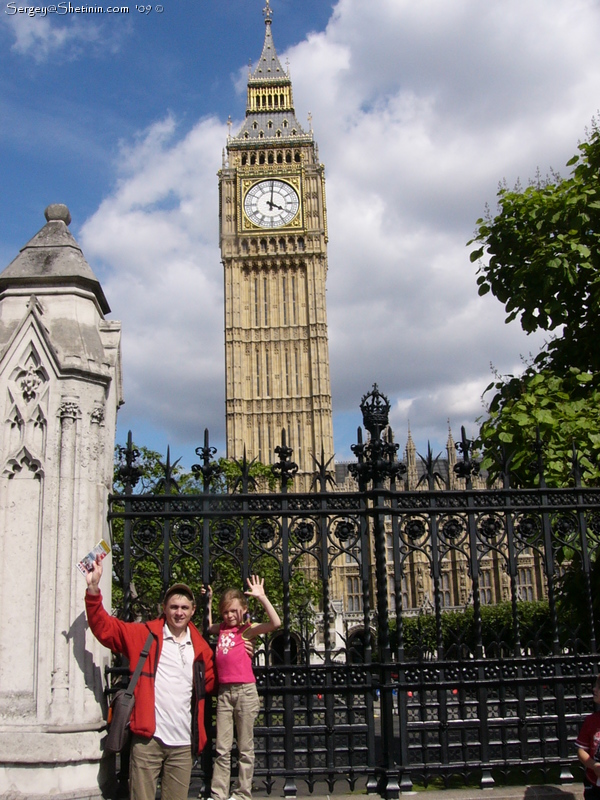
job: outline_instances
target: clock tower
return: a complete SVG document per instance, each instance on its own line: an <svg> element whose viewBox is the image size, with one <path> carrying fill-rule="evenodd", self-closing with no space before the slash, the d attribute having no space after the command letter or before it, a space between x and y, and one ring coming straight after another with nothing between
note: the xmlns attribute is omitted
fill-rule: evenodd
<svg viewBox="0 0 600 800"><path fill-rule="evenodd" d="M333 458L333 444L326 305L327 237L324 170L311 129L305 132L295 116L289 71L281 66L272 38L272 12L267 0L265 12L265 41L258 64L249 71L245 122L237 134L228 136L223 166L219 173L220 239L225 288L225 334L227 454L229 458L255 458L271 464L283 429L299 470L293 488L308 491L314 467L313 457Z"/></svg>

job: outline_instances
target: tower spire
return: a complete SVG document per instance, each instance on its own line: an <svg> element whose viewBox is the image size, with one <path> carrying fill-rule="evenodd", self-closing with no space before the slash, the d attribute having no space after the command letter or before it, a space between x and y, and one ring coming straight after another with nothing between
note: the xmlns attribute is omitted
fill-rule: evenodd
<svg viewBox="0 0 600 800"><path fill-rule="evenodd" d="M265 17L265 25L270 25L272 21L271 19L272 15L272 10L270 7L270 0L266 0L266 5L264 9L263 8L263 13Z"/></svg>
<svg viewBox="0 0 600 800"><path fill-rule="evenodd" d="M313 142L312 129L306 132L296 118L294 106L289 68L282 65L277 54L272 35L272 9L269 0L265 0L266 4L263 10L265 22L265 31L264 42L261 54L255 66L249 65L246 118L239 132L231 138L233 142L242 140L277 139L279 144L293 140L295 145L302 138L311 143Z"/></svg>

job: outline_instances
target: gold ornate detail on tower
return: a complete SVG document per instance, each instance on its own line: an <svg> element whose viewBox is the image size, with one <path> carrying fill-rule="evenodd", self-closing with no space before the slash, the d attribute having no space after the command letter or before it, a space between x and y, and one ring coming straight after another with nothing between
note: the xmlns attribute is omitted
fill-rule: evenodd
<svg viewBox="0 0 600 800"><path fill-rule="evenodd" d="M281 66L271 35L272 11L267 0L265 10L265 39L260 59L249 75L245 121L237 134L227 136L227 156L219 173L220 205L220 241L225 281L225 334L227 457L242 458L245 447L247 456L271 464L284 427L299 470L293 486L298 490L309 490L314 457L332 458L333 442L326 307L327 237L324 170L311 129L306 132L296 118L289 71Z"/></svg>

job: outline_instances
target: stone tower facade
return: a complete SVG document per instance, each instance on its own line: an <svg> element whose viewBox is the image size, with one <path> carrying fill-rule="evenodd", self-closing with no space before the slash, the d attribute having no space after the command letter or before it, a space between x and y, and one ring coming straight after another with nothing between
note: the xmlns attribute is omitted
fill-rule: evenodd
<svg viewBox="0 0 600 800"><path fill-rule="evenodd" d="M103 779L101 740L104 734L102 666L110 656L89 633L84 612L85 581L75 565L102 538L108 539L107 496L111 487L116 414L121 401L120 323L104 318L109 309L101 287L68 227L71 217L65 205L55 204L46 209L47 222L0 275L0 701L0 797L100 798ZM110 582L106 583L107 603L110 607Z"/></svg>
<svg viewBox="0 0 600 800"><path fill-rule="evenodd" d="M275 447L280 444L283 430L299 469L294 488L306 491L314 466L313 457L329 460L333 455L333 441L326 306L327 236L324 170L312 132L303 130L295 115L289 71L283 69L276 52L271 31L271 9L266 1L264 46L257 66L249 72L245 121L236 136L229 136L223 166L219 173L220 205L220 240L225 282L225 336L227 457L256 459L271 464Z"/></svg>

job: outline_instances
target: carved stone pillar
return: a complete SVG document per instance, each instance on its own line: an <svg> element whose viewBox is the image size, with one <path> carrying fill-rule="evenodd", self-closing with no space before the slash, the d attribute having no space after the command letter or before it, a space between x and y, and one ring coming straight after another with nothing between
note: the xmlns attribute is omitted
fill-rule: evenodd
<svg viewBox="0 0 600 800"><path fill-rule="evenodd" d="M84 611L85 582L75 565L101 537L108 538L106 501L112 478L112 459L117 409L121 401L120 360L120 325L103 317L110 310L100 286L68 228L70 217L67 207L55 204L46 210L47 223L0 275L0 610L0 798L100 798L103 770L101 743L104 724L102 670L109 656L88 631ZM104 586L110 604L110 586Z"/></svg>

